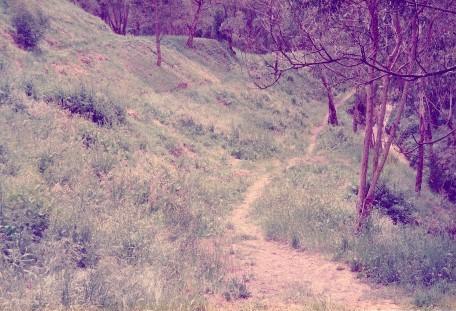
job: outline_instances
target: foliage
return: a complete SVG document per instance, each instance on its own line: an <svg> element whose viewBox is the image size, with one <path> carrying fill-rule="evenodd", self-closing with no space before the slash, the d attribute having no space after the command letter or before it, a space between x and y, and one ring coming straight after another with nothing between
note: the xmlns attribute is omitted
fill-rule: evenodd
<svg viewBox="0 0 456 311"><path fill-rule="evenodd" d="M61 107L70 111L71 113L79 115L88 119L100 126L111 127L118 125L122 125L126 123L126 114L124 105L115 101L106 95L103 96L96 94L94 90L82 85L79 89L63 90L58 90L50 99L54 101Z"/></svg>
<svg viewBox="0 0 456 311"><path fill-rule="evenodd" d="M240 299L246 299L250 297L251 295L247 288L245 277L241 280L236 279L238 278L233 278L228 282L226 291L224 292L224 296L227 301L230 301Z"/></svg>
<svg viewBox="0 0 456 311"><path fill-rule="evenodd" d="M44 36L49 26L49 21L47 16L39 9L31 10L24 5L22 5L15 9L12 19L12 25L15 29L14 38L17 44L24 48L24 49L31 50L35 49Z"/></svg>
<svg viewBox="0 0 456 311"><path fill-rule="evenodd" d="M434 153L432 157L429 162L430 169L429 184L432 190L446 194L451 201L456 202L456 161L454 161L456 154L456 150L455 146L451 146L445 149L438 153Z"/></svg>

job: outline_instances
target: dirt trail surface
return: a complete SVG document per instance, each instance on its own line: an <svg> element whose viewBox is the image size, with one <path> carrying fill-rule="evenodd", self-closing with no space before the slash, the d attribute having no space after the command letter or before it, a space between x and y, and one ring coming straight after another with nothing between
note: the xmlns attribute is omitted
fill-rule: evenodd
<svg viewBox="0 0 456 311"><path fill-rule="evenodd" d="M356 278L356 274L352 273L347 266L331 261L316 253L308 251L297 251L286 245L271 241L265 239L260 229L250 217L252 204L266 191L272 176L280 172L282 165L278 162L273 164L272 169L260 171L256 180L247 191L243 202L233 211L230 221L232 227L227 238L229 244L226 256L229 277L241 280L245 279L248 290L251 295L248 299L240 299L229 303L222 297L218 297L215 302L217 310L244 310L246 305L259 304L269 310L297 310L302 299L302 293L308 297L316 297L327 300L336 305L344 307L348 310L402 310L390 300L382 298L384 292L380 289L375 289ZM324 122L313 130L307 152L302 158L291 159L283 166L287 167L308 161L322 161L322 159L313 158L312 154L315 148L317 137L326 124L326 117ZM341 103L350 97L351 93L341 99Z"/></svg>

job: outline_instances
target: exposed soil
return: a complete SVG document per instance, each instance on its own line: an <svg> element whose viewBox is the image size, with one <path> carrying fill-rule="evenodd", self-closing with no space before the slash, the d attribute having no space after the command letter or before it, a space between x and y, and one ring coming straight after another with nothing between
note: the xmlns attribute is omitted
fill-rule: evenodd
<svg viewBox="0 0 456 311"><path fill-rule="evenodd" d="M308 148L306 153L303 157L290 159L285 165L278 163L273 163L273 169L256 172L259 176L246 192L244 200L233 212L230 221L232 226L227 235L226 258L228 265L228 277L246 281L250 297L246 299L239 299L229 303L222 297L217 297L214 302L218 310L239 310L253 304L259 304L269 310L296 310L304 297L316 297L327 300L336 305L342 306L349 310L402 310L392 300L385 298L384 288L375 288L363 282L345 265L331 261L319 254L305 250L294 250L290 246L271 241L265 239L262 232L250 215L252 204L266 191L272 176L277 173L284 167L288 167L309 161L320 162L326 159L313 156L319 134L326 125L327 115L321 124L313 129ZM339 101L340 105L353 94L349 93Z"/></svg>

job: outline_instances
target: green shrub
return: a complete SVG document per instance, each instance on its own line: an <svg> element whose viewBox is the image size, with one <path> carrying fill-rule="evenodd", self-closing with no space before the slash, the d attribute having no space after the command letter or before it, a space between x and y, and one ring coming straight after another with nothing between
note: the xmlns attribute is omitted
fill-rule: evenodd
<svg viewBox="0 0 456 311"><path fill-rule="evenodd" d="M0 106L10 104L12 100L12 88L10 84L7 80L3 80L3 78L1 82L0 80ZM0 72L1 74L1 70Z"/></svg>
<svg viewBox="0 0 456 311"><path fill-rule="evenodd" d="M49 225L48 215L44 211L44 207L42 203L29 195L23 194L16 194L0 203L2 206L0 216L0 250L2 255L0 258L0 263L10 268L19 273L23 272L28 267L41 262L41 254L40 256L38 245L44 237Z"/></svg>
<svg viewBox="0 0 456 311"><path fill-rule="evenodd" d="M186 117L179 120L179 126L187 133L191 136L200 136L205 135L206 131L203 126L203 125L196 122L190 117Z"/></svg>
<svg viewBox="0 0 456 311"><path fill-rule="evenodd" d="M450 282L456 282L456 245L452 239L444 235L431 235L418 228L397 228L387 235L378 232L362 236L355 240L354 252L361 267L363 274L377 282L385 284L394 283L423 287L431 287L443 281Z"/></svg>
<svg viewBox="0 0 456 311"><path fill-rule="evenodd" d="M13 16L12 21L12 25L15 31L14 38L17 44L23 48L28 50L32 50L36 48L41 40L44 36L47 29L49 25L49 19L45 16L41 10L32 11L24 6L20 6L16 11Z"/></svg>
<svg viewBox="0 0 456 311"><path fill-rule="evenodd" d="M108 96L100 96L96 94L94 90L89 89L82 85L79 89L67 91L63 90L60 90L53 95L51 99L57 102L59 106L70 111L71 113L79 115L88 119L100 126L108 127L112 127L116 125L121 125L126 123L126 113L123 105L115 101Z"/></svg>
<svg viewBox="0 0 456 311"><path fill-rule="evenodd" d="M383 213L389 216L392 220L394 224L400 223L405 224L415 224L416 222L413 214L414 206L405 199L403 193L397 191L390 188L386 183L380 182L375 192L375 196L374 205Z"/></svg>
<svg viewBox="0 0 456 311"><path fill-rule="evenodd" d="M456 157L456 146L451 146L449 147L443 147L445 149L438 153L435 152L429 162L430 169L429 184L432 190L437 192L441 192L445 193L450 201L456 202L456 161L454 160Z"/></svg>
<svg viewBox="0 0 456 311"><path fill-rule="evenodd" d="M380 181L377 186L375 193L375 198L373 204L381 213L386 215L390 217L394 224L416 224L416 220L414 216L414 212L415 208L405 197L403 193L391 187L384 181ZM357 195L358 189L356 185L349 190L352 194Z"/></svg>
<svg viewBox="0 0 456 311"><path fill-rule="evenodd" d="M236 279L238 278L233 278L228 282L226 291L224 292L224 296L227 301L237 300L238 299L246 299L250 297L251 295L247 288L246 282L246 278L244 276L242 280Z"/></svg>

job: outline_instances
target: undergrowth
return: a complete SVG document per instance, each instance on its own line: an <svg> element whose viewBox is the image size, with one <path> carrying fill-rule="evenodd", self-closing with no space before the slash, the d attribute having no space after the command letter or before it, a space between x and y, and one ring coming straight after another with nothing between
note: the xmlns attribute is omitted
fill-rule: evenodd
<svg viewBox="0 0 456 311"><path fill-rule="evenodd" d="M442 303L444 297L452 296L456 291L456 244L449 230L433 228L433 223L439 222L441 227L451 226L451 221L432 212L436 204L441 204L442 200L425 189L420 197L416 197L413 191L404 183L408 182L413 185L413 176L403 164L393 160L388 161L387 167L376 193L375 210L364 233L359 235L354 235L356 192L356 168L357 158L353 151L359 141L346 127L326 129L320 140L318 154L325 155L327 163L320 164L304 164L286 170L283 175L274 179L269 190L256 205L256 212L262 223L267 238L289 243L294 248L309 248L319 250L331 255L336 259L347 262L352 270L374 282L389 285L393 284L407 289L412 293L414 304L420 307L430 306Z"/></svg>

